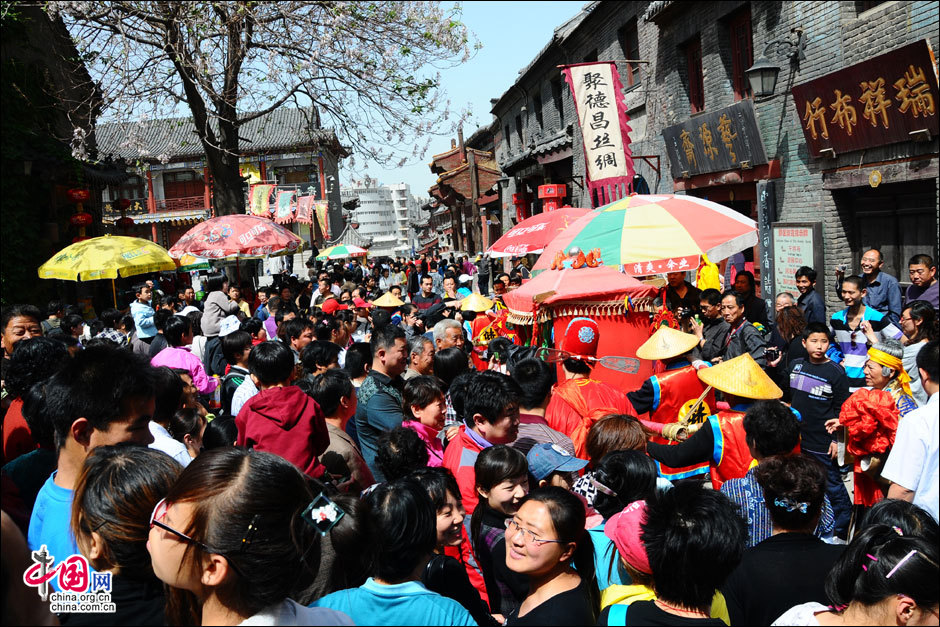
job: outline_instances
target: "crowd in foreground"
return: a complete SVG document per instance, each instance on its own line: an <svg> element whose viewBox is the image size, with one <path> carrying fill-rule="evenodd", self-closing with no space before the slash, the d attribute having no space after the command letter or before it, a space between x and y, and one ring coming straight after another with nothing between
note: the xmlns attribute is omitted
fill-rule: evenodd
<svg viewBox="0 0 940 627"><path fill-rule="evenodd" d="M655 374L633 390L620 390L596 378L600 326L588 317L575 316L554 342L558 358L520 339L525 332L500 323L501 296L529 278L525 263L493 278L486 262L428 260L313 267L308 282L285 276L261 291L210 273L196 286L141 282L126 307L106 309L90 324L64 304L10 306L3 313L3 623L62 624L709 625L938 624L937 394L940 383L934 262L923 254L911 259L912 294L873 298L888 281L876 250L862 257L863 276L838 277L845 308L827 319L811 267L796 273L801 295L778 294L772 324L747 270L738 270L727 292L693 286L681 272L668 275L651 337L636 354L655 363ZM42 548L59 562L81 554L95 573L110 573L115 613L52 613L33 590L21 586L23 575ZM683 404L698 397L711 408L701 417ZM503 336L484 342L483 328L498 329ZM474 290L493 297L481 307Z"/></svg>

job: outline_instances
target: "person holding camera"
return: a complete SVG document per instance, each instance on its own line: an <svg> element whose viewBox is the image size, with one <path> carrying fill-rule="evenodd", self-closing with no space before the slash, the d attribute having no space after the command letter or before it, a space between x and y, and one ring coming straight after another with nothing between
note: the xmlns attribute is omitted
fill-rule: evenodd
<svg viewBox="0 0 940 627"><path fill-rule="evenodd" d="M667 286L664 304L682 320L684 327L686 320L691 318L693 314L698 313L702 292L687 281L685 272L670 272L666 274Z"/></svg>
<svg viewBox="0 0 940 627"><path fill-rule="evenodd" d="M745 297L736 291L728 290L722 296L720 312L725 322L729 325L729 329L722 343L723 348L720 356L713 358L712 362L723 361L728 361L745 353L750 353L756 362L763 368L767 366L766 347L766 341L763 334L745 317Z"/></svg>

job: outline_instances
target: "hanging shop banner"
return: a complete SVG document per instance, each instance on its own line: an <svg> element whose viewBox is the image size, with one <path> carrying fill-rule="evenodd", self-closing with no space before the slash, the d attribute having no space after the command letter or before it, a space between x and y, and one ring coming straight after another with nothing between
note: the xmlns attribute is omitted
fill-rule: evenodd
<svg viewBox="0 0 940 627"><path fill-rule="evenodd" d="M622 96L622 85L614 62L567 65L562 72L572 92L582 134L588 186L593 206L604 205L629 194L634 174L634 168L630 146L628 118Z"/></svg>
<svg viewBox="0 0 940 627"><path fill-rule="evenodd" d="M325 200L314 201L314 206L317 222L325 238L329 239L330 235L328 216L328 211L329 203Z"/></svg>
<svg viewBox="0 0 940 627"><path fill-rule="evenodd" d="M297 223L312 224L313 218L313 207L315 200L315 196L311 195L305 195L307 196L302 196L297 199L297 207L295 219Z"/></svg>
<svg viewBox="0 0 940 627"><path fill-rule="evenodd" d="M275 186L271 184L258 184L250 187L249 200L249 209L251 214L259 216L270 217L270 201L271 193Z"/></svg>
<svg viewBox="0 0 940 627"><path fill-rule="evenodd" d="M296 208L297 196L296 190L290 191L279 191L277 194L277 200L275 218L275 223L284 224L294 221L294 216Z"/></svg>
<svg viewBox="0 0 940 627"><path fill-rule="evenodd" d="M792 94L810 154L815 157L833 157L838 154L912 140L927 140L938 135L938 81L933 53L928 42L924 39L792 88Z"/></svg>
<svg viewBox="0 0 940 627"><path fill-rule="evenodd" d="M674 180L707 173L750 168L767 163L751 100L744 99L728 107L698 114L693 118L662 130Z"/></svg>

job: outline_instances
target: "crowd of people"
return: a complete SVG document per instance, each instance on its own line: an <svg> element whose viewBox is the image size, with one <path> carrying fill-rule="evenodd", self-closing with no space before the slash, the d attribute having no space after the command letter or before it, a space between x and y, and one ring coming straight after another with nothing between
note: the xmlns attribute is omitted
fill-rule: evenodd
<svg viewBox="0 0 940 627"><path fill-rule="evenodd" d="M267 288L234 282L218 271L175 286L157 274L133 287L125 302L86 321L77 308L54 300L45 309L13 304L2 311L2 448L3 621L10 624L445 625L938 625L938 397L937 284L935 262L924 254L910 260L911 285L903 296L875 249L861 257L862 276L836 276L843 309L828 316L811 267L795 273L799 294L778 293L773 313L756 294L754 275L742 269L725 278L728 290L695 287L684 272L666 275L649 339L635 351L656 372L634 389L620 389L596 377L601 327L588 316L573 316L548 352L502 318L502 295L529 280L528 264L521 259L510 272L496 272L487 259L429 257L311 264L307 279L279 274ZM56 614L21 582L39 552L59 562L80 554L94 573L110 573L114 612Z"/></svg>

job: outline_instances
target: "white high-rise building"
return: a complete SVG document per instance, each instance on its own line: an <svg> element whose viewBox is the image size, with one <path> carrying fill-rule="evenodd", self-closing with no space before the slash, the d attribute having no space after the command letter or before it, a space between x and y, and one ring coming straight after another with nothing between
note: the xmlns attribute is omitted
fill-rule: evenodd
<svg viewBox="0 0 940 627"><path fill-rule="evenodd" d="M341 196L344 202L354 197L359 197L359 207L353 212L353 220L359 223L358 232L364 237L371 237L373 242L370 252L371 255L409 256L412 250L417 247L416 233L411 225L421 220L420 199L410 193L410 186L405 183L379 186L376 182L369 180L364 185L356 187L345 187L341 189Z"/></svg>
<svg viewBox="0 0 940 627"><path fill-rule="evenodd" d="M361 236L373 239L370 250L370 255L379 255L394 256L399 245L394 203L392 199L392 192L388 187L380 186L374 180L367 180L364 186L341 188L341 197L344 203L354 197L359 197L359 207L353 212L352 221L359 224L358 231Z"/></svg>

